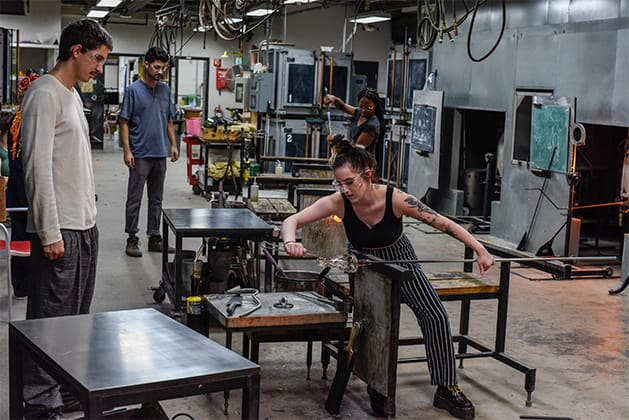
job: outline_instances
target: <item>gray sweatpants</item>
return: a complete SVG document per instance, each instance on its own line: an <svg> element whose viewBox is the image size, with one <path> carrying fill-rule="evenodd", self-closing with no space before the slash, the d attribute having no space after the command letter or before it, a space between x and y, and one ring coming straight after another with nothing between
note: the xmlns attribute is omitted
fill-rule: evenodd
<svg viewBox="0 0 629 420"><path fill-rule="evenodd" d="M127 191L125 232L129 234L135 234L139 231L138 224L142 197L145 182L147 186L148 206L147 229L147 235L152 236L161 236L160 225L164 184L167 164L166 163L166 158L141 158L135 160L135 165L134 169L129 169L128 191Z"/></svg>
<svg viewBox="0 0 629 420"><path fill-rule="evenodd" d="M29 288L26 319L33 319L82 314L88 313L93 298L98 251L98 230L95 226L85 231L61 230L65 251L63 257L54 261L48 260L43 254L43 248L39 237L35 234L30 234L31 244L31 265L28 282ZM25 403L25 418L33 418L63 405L58 385L44 370L39 367L28 357L24 357L24 381L23 396Z"/></svg>

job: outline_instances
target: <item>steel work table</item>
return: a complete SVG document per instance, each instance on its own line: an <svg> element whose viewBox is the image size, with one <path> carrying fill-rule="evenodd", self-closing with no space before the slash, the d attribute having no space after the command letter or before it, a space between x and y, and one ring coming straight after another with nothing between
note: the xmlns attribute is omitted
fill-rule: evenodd
<svg viewBox="0 0 629 420"><path fill-rule="evenodd" d="M232 296L224 294L210 294L204 296L205 305L211 317L217 320L226 331L226 348L232 348L232 332L243 332L243 355L257 364L259 357L259 344L274 342L307 342L307 379L310 379L310 369L312 362L312 345L313 341L343 340L347 317L347 313L337 310L330 305L325 303L316 302L298 295L293 292L275 292L273 293L262 293L255 295L261 304L261 308L246 316L240 316L256 306L251 298L243 295L242 306L238 307L231 315L227 314L227 304ZM294 306L289 309L277 308L273 306L283 297ZM325 378L327 366L329 362L329 355L322 353L322 360ZM225 412L227 412L229 392L225 391ZM303 294L312 295L310 291ZM248 350L251 341L251 351Z"/></svg>
<svg viewBox="0 0 629 420"><path fill-rule="evenodd" d="M343 335L347 317L347 313L334 309L330 304L315 302L291 292L274 292L256 294L262 306L259 310L243 317L240 315L253 308L253 303L243 294L242 307L237 307L232 315L227 315L227 305L232 295L211 294L204 296L208 313L219 322L226 331L227 336L226 345L230 349L232 341L232 332L244 331L243 354L247 357L251 357L252 361L257 362L259 354L259 342L270 342L308 341L310 346L313 341L333 339ZM286 298L288 302L294 306L289 309L277 308L272 306L282 298ZM248 339L252 342L250 356ZM312 295L312 292L302 292L306 295ZM312 361L308 360L308 368Z"/></svg>
<svg viewBox="0 0 629 420"><path fill-rule="evenodd" d="M22 418L22 357L24 353L30 354L34 360L80 401L85 411L85 418L93 419L102 418L103 407L145 403L238 388L243 389L242 418L257 419L259 414L260 371L259 366L226 348L153 309L132 310L12 322L9 326L10 376L10 418Z"/></svg>
<svg viewBox="0 0 629 420"><path fill-rule="evenodd" d="M173 303L176 312L181 312L185 305L185 298L182 294L183 286L183 280L181 275L183 238L225 237L249 240L254 243L254 269L256 280L260 282L260 262L258 257L260 253L259 242L272 237L275 228L261 219L248 209L228 208L189 208L185 209L163 209L163 227L162 279L159 286L166 292ZM170 229L175 234L174 274L169 268L168 256L169 236Z"/></svg>

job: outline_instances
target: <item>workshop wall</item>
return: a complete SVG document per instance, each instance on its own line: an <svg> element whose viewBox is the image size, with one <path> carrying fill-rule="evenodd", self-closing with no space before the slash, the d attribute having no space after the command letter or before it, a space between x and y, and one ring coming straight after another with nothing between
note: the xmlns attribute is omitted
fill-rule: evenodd
<svg viewBox="0 0 629 420"><path fill-rule="evenodd" d="M30 13L24 16L18 15L0 15L0 26L9 29L20 29L20 42L29 42L41 44L52 44L59 39L61 28L61 0L30 0Z"/></svg>
<svg viewBox="0 0 629 420"><path fill-rule="evenodd" d="M516 90L547 90L557 96L577 97L576 122L629 127L629 79L626 72L629 67L629 0L611 0L595 2L584 0L508 0L507 5L507 21L504 36L496 51L485 61L476 64L468 57L466 41L470 23L470 18L460 27L460 34L454 43L435 44L432 54L432 69L438 69L437 89L445 91L445 106L451 109L479 109L505 112L505 148L501 200L492 205L492 234L513 243L518 243L532 216L536 203L540 179L531 174L525 163L512 161L514 118L514 98ZM543 227L534 232L528 250L534 250L547 241L565 220L565 212L557 210L549 201L565 207L569 201L569 189L563 174L553 174L546 191L550 200L543 200L537 219L543 222ZM471 48L475 56L481 56L491 48L499 34L502 16L501 1L493 0L481 8L476 18ZM563 253L563 232L552 245L557 254ZM451 138L443 138L441 142L451 142ZM442 191L443 195L450 195L451 191Z"/></svg>

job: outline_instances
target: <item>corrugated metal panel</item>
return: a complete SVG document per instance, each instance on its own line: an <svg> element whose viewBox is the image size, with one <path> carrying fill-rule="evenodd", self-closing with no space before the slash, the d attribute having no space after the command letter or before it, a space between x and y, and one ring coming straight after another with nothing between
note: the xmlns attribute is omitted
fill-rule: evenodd
<svg viewBox="0 0 629 420"><path fill-rule="evenodd" d="M506 31L497 49L485 61L471 64L471 75L470 106L476 108L505 111L512 100L515 72L514 66L517 47L515 35ZM475 43L475 54L477 58L487 53L496 42L496 34L484 33Z"/></svg>
<svg viewBox="0 0 629 420"><path fill-rule="evenodd" d="M563 34L558 36L558 42L557 81L555 95L576 97L578 102L577 107L577 121L598 123L608 121L611 116L611 101L614 91L614 72L615 68L617 35L616 31L602 31L598 32Z"/></svg>
<svg viewBox="0 0 629 420"><path fill-rule="evenodd" d="M569 14L570 0L548 0L548 17L547 22L550 24L556 24L567 23L569 19Z"/></svg>
<svg viewBox="0 0 629 420"><path fill-rule="evenodd" d="M527 1L507 1L507 28L517 28L531 26L537 26L546 24L548 5L548 0L531 0ZM499 22L497 22L498 28L500 27L501 9L497 9Z"/></svg>
<svg viewBox="0 0 629 420"><path fill-rule="evenodd" d="M629 34L629 29L617 31L616 64L614 86L612 102L613 109L609 121L619 125L629 125Z"/></svg>
<svg viewBox="0 0 629 420"><path fill-rule="evenodd" d="M570 13L569 18L570 22L583 22L595 20L610 19L619 17L620 4L620 0L598 0L594 1L590 0L571 0L570 5Z"/></svg>
<svg viewBox="0 0 629 420"><path fill-rule="evenodd" d="M433 58L432 69L438 71L438 75L436 81L436 88L445 91L445 106L451 106L447 104L468 104L470 92L471 74L471 69L470 62L467 56L464 38L459 37L455 43L436 45L433 51Z"/></svg>
<svg viewBox="0 0 629 420"><path fill-rule="evenodd" d="M516 87L521 88L553 88L556 82L557 74L556 70L557 66L557 37L545 35L525 35L519 39L517 48L516 69Z"/></svg>

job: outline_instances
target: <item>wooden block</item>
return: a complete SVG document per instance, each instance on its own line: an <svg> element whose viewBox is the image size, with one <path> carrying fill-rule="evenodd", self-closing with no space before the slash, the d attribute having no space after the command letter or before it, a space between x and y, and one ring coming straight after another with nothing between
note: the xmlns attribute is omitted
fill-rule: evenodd
<svg viewBox="0 0 629 420"><path fill-rule="evenodd" d="M270 198L272 199L268 199L269 203L274 207L279 217L284 218L296 213L297 211L293 205L286 199L274 198Z"/></svg>
<svg viewBox="0 0 629 420"><path fill-rule="evenodd" d="M435 272L431 273L425 273L435 289L438 295L452 295L465 294L488 293L495 293L499 291L499 283L479 274L463 272Z"/></svg>
<svg viewBox="0 0 629 420"><path fill-rule="evenodd" d="M253 201L249 200L247 204L249 209L251 209L256 215L261 216L269 216L273 217L277 216L277 211L273 205L268 201L270 200L265 198L261 198L257 201Z"/></svg>

